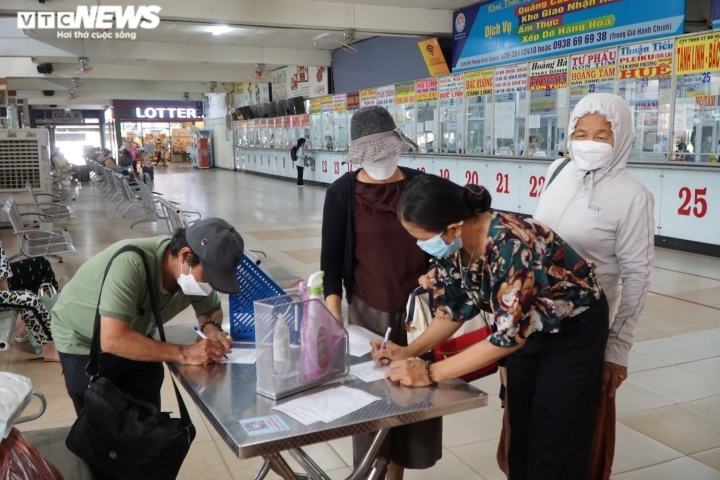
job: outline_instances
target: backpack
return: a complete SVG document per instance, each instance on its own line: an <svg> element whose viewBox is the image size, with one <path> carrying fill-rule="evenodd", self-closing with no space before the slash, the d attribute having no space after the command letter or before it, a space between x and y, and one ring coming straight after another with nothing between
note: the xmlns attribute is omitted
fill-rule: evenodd
<svg viewBox="0 0 720 480"><path fill-rule="evenodd" d="M295 146L291 148L290 152L291 160L293 161L297 161L297 152L298 148L299 147Z"/></svg>
<svg viewBox="0 0 720 480"><path fill-rule="evenodd" d="M132 164L132 157L131 153L127 150L123 150L121 155L120 157L120 161L119 165L124 167L131 166Z"/></svg>

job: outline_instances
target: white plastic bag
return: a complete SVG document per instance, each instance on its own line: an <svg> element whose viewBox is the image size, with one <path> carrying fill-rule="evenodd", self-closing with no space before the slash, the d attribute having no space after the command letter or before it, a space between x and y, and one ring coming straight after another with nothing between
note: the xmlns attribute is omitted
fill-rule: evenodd
<svg viewBox="0 0 720 480"><path fill-rule="evenodd" d="M29 378L9 372L0 372L0 441L5 439L9 434L15 422L20 416L32 399L33 391L31 380Z"/></svg>

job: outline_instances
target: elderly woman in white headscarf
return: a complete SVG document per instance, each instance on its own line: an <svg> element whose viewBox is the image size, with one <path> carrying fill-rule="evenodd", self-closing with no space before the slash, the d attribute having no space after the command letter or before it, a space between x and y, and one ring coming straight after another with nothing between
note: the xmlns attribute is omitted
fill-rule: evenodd
<svg viewBox="0 0 720 480"><path fill-rule="evenodd" d="M609 478L614 451L615 391L628 376L628 358L634 339L634 335L649 289L654 260L654 197L626 168L633 139L633 127L630 109L624 98L610 94L598 93L586 96L576 106L570 119L568 129L570 159L558 159L550 166L546 178L552 179L542 194L534 217L557 233L582 256L596 263L596 274L608 299L610 314L609 323L610 333L606 348L601 409L606 408L605 414L599 417L608 424L598 426L598 435L610 427L603 439L596 436L596 446L601 452L605 444L607 453L597 466L597 478Z"/></svg>
<svg viewBox="0 0 720 480"><path fill-rule="evenodd" d="M398 220L397 209L400 197L414 178L424 174L416 170L398 166L400 155L417 146L399 130L387 110L377 105L357 110L351 121L351 146L345 160L361 169L346 174L334 182L326 192L322 228L321 269L325 272L324 290L328 307L339 321L343 321L341 305L344 290L348 303L348 323L361 326L382 337L391 326L390 340L401 345L408 345L404 325L406 300L417 285L418 278L428 272L428 258ZM402 480L404 468L421 469L432 467L442 456L442 418L392 428L380 452L390 463L387 469L387 480ZM373 433L353 436L354 462L357 466L370 445Z"/></svg>

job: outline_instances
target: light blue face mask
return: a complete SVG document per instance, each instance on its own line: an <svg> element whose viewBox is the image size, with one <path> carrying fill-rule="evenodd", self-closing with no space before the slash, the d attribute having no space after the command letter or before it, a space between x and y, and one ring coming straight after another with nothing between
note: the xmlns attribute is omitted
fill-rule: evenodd
<svg viewBox="0 0 720 480"><path fill-rule="evenodd" d="M417 245L424 251L430 255L437 258L443 258L448 256L462 248L462 241L460 236L456 237L454 241L449 245L441 238L442 232L427 240L418 240ZM459 223L461 226L462 222Z"/></svg>

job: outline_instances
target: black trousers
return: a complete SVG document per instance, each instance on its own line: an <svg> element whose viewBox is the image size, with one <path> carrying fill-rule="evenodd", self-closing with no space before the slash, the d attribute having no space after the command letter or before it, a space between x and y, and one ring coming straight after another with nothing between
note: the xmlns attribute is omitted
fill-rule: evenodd
<svg viewBox="0 0 720 480"><path fill-rule="evenodd" d="M51 283L57 290L58 286L54 272L50 263L46 257L33 257L10 263L9 265L13 275L8 281L9 289L15 291L28 290L35 294L37 294L41 285L45 283Z"/></svg>
<svg viewBox="0 0 720 480"><path fill-rule="evenodd" d="M164 377L164 371L162 362L140 362L127 359L102 352L100 359L100 376L107 378L123 392L130 395L134 398L152 403L159 408L161 400L160 391ZM81 355L60 353L60 359L67 391L74 405L78 417L84 408L83 393L88 387L88 378L85 373L85 368L89 360L89 355Z"/></svg>
<svg viewBox="0 0 720 480"><path fill-rule="evenodd" d="M538 332L529 337L525 346L507 357L507 402L509 407L510 443L508 458L510 480L577 480L586 478L600 396L604 353L609 331L607 302L604 296L583 314L562 321L562 330L558 334Z"/></svg>
<svg viewBox="0 0 720 480"><path fill-rule="evenodd" d="M297 185L304 185L304 179L303 181L304 171L304 167L298 166L296 166L297 174Z"/></svg>

